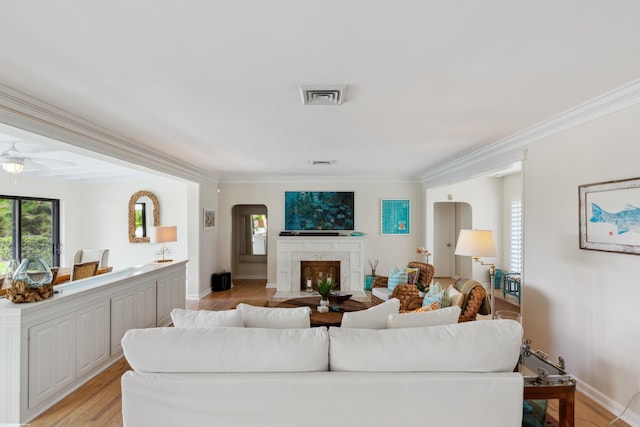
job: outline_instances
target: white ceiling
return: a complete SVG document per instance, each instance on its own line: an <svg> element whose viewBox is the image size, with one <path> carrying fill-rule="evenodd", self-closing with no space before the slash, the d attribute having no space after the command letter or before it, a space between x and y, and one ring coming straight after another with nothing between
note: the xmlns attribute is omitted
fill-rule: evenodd
<svg viewBox="0 0 640 427"><path fill-rule="evenodd" d="M491 144L640 77L640 2L588 0L439 0L327 0L319 2L292 0L253 1L245 0L223 1L114 0L101 2L81 0L0 0L0 83L93 122L137 144L157 150L224 179L272 176L288 177L305 176L368 177L414 179L430 168ZM299 85L334 85L346 85L345 101L340 106L304 106L298 90ZM311 166L311 160L336 160L333 166Z"/></svg>

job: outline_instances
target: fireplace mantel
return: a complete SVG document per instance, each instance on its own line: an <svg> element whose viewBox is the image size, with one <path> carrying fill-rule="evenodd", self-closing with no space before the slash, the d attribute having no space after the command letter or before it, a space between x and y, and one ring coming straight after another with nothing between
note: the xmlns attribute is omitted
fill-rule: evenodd
<svg viewBox="0 0 640 427"><path fill-rule="evenodd" d="M274 297L279 298L295 297L301 295L300 284L300 261L341 261L340 276L341 291L351 294L355 297L365 297L364 284L364 247L366 242L362 237L342 236L334 237L316 236L314 237L284 237L277 240L277 255L278 275L277 290Z"/></svg>

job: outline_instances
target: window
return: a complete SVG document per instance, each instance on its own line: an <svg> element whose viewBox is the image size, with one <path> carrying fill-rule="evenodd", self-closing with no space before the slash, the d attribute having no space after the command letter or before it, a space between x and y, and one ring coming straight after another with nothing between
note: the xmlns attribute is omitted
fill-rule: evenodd
<svg viewBox="0 0 640 427"><path fill-rule="evenodd" d="M520 200L511 202L511 211L510 215L511 223L510 245L511 249L510 254L510 259L511 263L510 267L511 271L517 272L521 272L522 264L522 204Z"/></svg>
<svg viewBox="0 0 640 427"><path fill-rule="evenodd" d="M41 257L51 266L59 266L59 200L12 196L0 196L0 273L4 273L7 261L13 258L21 259L29 257Z"/></svg>

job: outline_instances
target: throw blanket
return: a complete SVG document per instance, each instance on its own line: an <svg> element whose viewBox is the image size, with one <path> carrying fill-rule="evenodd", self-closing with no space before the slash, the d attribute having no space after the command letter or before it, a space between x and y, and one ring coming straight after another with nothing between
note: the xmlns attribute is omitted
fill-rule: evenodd
<svg viewBox="0 0 640 427"><path fill-rule="evenodd" d="M468 277L458 279L457 286L458 290L464 295L463 305L462 306L463 312L466 307L472 290L477 286L484 287L481 283L474 280ZM485 298L484 298L480 307L478 313L482 315L486 315L491 314L491 309L490 302L485 293Z"/></svg>

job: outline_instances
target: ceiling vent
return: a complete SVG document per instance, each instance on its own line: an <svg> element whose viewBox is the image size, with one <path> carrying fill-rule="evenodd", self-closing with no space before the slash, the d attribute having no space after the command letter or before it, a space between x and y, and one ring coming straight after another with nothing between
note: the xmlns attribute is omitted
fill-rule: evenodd
<svg viewBox="0 0 640 427"><path fill-rule="evenodd" d="M344 94L346 86L300 86L303 105L338 105L342 104L344 98Z"/></svg>
<svg viewBox="0 0 640 427"><path fill-rule="evenodd" d="M310 160L310 163L314 166L330 166L336 164L336 160Z"/></svg>

